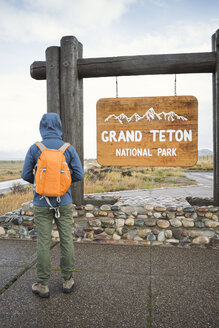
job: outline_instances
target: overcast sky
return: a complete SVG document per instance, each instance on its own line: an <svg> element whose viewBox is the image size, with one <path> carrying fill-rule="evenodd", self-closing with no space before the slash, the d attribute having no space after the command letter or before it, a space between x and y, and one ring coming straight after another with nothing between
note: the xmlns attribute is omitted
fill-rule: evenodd
<svg viewBox="0 0 219 328"><path fill-rule="evenodd" d="M46 111L46 82L32 79L29 73L29 68L33 61L45 60L45 51L47 47L60 44L60 39L67 35L74 35L83 45L83 57L100 57L134 55L193 52L206 52L211 51L211 36L219 27L219 0L79 0L0 0L0 105L1 111L0 152L9 151L15 158L23 158L30 145L36 141L41 140L39 132L39 122L42 116ZM192 95L197 97L199 104L199 149L204 148L212 149L212 74L186 74L177 76L177 95ZM114 76L109 78L84 79L84 140L85 158L96 158L96 102L101 98L116 97L116 85ZM174 96L174 75L154 76L124 77L118 77L118 88L120 97L150 96Z"/></svg>

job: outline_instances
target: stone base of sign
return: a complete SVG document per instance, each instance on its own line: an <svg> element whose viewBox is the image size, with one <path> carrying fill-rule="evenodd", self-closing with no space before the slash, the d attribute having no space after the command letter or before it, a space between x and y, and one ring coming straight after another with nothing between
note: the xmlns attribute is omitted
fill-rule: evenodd
<svg viewBox="0 0 219 328"><path fill-rule="evenodd" d="M114 204L106 203L99 206L92 204L88 204L81 206L74 206L72 225L72 233L74 241L79 242L89 242L115 244L155 246L202 247L215 248L219 247L219 207L211 206L186 206L188 207L174 206L168 207L150 204L142 206L134 206L124 205L118 201ZM11 238L30 240L37 239L36 227L34 221L32 202L23 204L21 209L8 213L0 217L0 239ZM55 223L51 235L53 240L59 240L59 235Z"/></svg>

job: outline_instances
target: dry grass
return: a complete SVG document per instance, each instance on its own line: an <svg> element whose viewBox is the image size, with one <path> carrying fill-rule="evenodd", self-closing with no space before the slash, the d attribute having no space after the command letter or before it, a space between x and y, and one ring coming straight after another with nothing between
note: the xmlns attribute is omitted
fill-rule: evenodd
<svg viewBox="0 0 219 328"><path fill-rule="evenodd" d="M0 161L0 181L5 181L9 180L16 179L20 178L20 174L22 170L23 164L25 162L21 161Z"/></svg>
<svg viewBox="0 0 219 328"><path fill-rule="evenodd" d="M21 207L22 203L30 201L33 199L33 193L32 191L28 191L26 192L19 192L13 193L13 192L5 194L2 194L0 198L0 215L4 215L6 213L17 209Z"/></svg>
<svg viewBox="0 0 219 328"><path fill-rule="evenodd" d="M127 190L146 189L175 186L180 185L185 185L192 184L195 182L186 178L184 173L182 169L178 168L151 168L133 167L129 168L125 167L120 168L116 167L98 167L100 168L95 167L90 169L86 172L84 181L85 191L86 194L93 193L99 193L111 191Z"/></svg>
<svg viewBox="0 0 219 328"><path fill-rule="evenodd" d="M199 170L206 171L213 170L213 156L202 156L204 157L199 157L198 162L193 166L187 169L190 170Z"/></svg>

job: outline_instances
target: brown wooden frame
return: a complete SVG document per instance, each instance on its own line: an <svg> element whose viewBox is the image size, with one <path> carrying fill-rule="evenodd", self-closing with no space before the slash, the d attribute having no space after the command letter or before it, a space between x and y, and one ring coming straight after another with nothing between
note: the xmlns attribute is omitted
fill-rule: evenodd
<svg viewBox="0 0 219 328"><path fill-rule="evenodd" d="M202 73L213 73L213 140L214 162L214 205L219 205L219 29L212 35L212 52L196 53L173 54L129 56L98 58L82 58L82 45L75 37L71 36L63 37L61 41L61 47L51 47L46 50L46 61L35 61L30 67L30 71L32 78L39 80L47 79L47 112L57 112L60 116L63 124L64 140L73 144L79 155L83 165L83 78L97 77L118 76L167 74ZM72 190L75 204L82 204L84 196L83 185L83 181L73 185Z"/></svg>

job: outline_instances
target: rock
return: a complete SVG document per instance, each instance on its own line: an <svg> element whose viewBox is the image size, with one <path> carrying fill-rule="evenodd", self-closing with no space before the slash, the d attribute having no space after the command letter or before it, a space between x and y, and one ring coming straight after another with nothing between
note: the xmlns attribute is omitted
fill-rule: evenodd
<svg viewBox="0 0 219 328"><path fill-rule="evenodd" d="M119 211L120 210L120 206L118 205L112 205L111 208L111 210L115 211Z"/></svg>
<svg viewBox="0 0 219 328"><path fill-rule="evenodd" d="M218 216L214 214L213 213L212 220L218 221Z"/></svg>
<svg viewBox="0 0 219 328"><path fill-rule="evenodd" d="M139 237L144 238L148 235L147 234L151 233L151 230L149 229L139 229L138 232Z"/></svg>
<svg viewBox="0 0 219 328"><path fill-rule="evenodd" d="M32 211L33 209L33 202L26 202L22 204L22 210L26 212L27 211Z"/></svg>
<svg viewBox="0 0 219 328"><path fill-rule="evenodd" d="M165 231L161 231L158 235L157 240L160 241L164 241L166 239L165 236Z"/></svg>
<svg viewBox="0 0 219 328"><path fill-rule="evenodd" d="M175 213L174 213L170 212L172 213L167 213L167 215L168 219L174 219L175 217Z"/></svg>
<svg viewBox="0 0 219 328"><path fill-rule="evenodd" d="M52 231L52 237L55 238L59 238L59 235L58 231Z"/></svg>
<svg viewBox="0 0 219 328"><path fill-rule="evenodd" d="M112 226L114 223L114 219L110 218L101 218L101 222L103 227Z"/></svg>
<svg viewBox="0 0 219 328"><path fill-rule="evenodd" d="M142 245L146 245L147 246L151 245L151 242L147 240L142 240L141 243Z"/></svg>
<svg viewBox="0 0 219 328"><path fill-rule="evenodd" d="M75 231L75 236L79 238L84 238L86 234L84 230L79 230L79 229Z"/></svg>
<svg viewBox="0 0 219 328"><path fill-rule="evenodd" d="M149 241L153 241L156 240L156 236L152 233L150 233L148 234L146 239Z"/></svg>
<svg viewBox="0 0 219 328"><path fill-rule="evenodd" d="M176 227L181 227L182 226L182 222L177 218L174 218L170 220L170 222L171 226Z"/></svg>
<svg viewBox="0 0 219 328"><path fill-rule="evenodd" d="M183 208L183 211L186 213L191 213L195 212L195 208L193 207L187 207Z"/></svg>
<svg viewBox="0 0 219 328"><path fill-rule="evenodd" d="M188 236L188 231L184 229L184 230L181 231L181 236L186 237Z"/></svg>
<svg viewBox="0 0 219 328"><path fill-rule="evenodd" d="M161 230L159 230L155 228L154 229L153 228L151 232L155 235L158 235L160 231ZM150 230L149 228L148 230Z"/></svg>
<svg viewBox="0 0 219 328"><path fill-rule="evenodd" d="M145 220L149 217L148 216L144 214L139 214L141 215L137 215L137 219L141 220Z"/></svg>
<svg viewBox="0 0 219 328"><path fill-rule="evenodd" d="M116 240L120 240L121 238L121 236L120 236L116 233L113 234L113 239Z"/></svg>
<svg viewBox="0 0 219 328"><path fill-rule="evenodd" d="M156 219L152 218L147 218L149 219L145 220L145 222L144 222L146 226L150 226L149 227L157 225L156 224Z"/></svg>
<svg viewBox="0 0 219 328"><path fill-rule="evenodd" d="M206 236L201 236L197 237L192 240L192 244L196 244L201 245L209 244L210 241L208 237Z"/></svg>
<svg viewBox="0 0 219 328"><path fill-rule="evenodd" d="M184 244L192 242L191 241L191 240L188 236L186 237L185 237L180 240L180 244Z"/></svg>
<svg viewBox="0 0 219 328"><path fill-rule="evenodd" d="M118 215L118 219L124 219L125 221L126 217L126 214L123 213Z"/></svg>
<svg viewBox="0 0 219 328"><path fill-rule="evenodd" d="M18 232L21 237L26 237L27 235L27 229L24 227L20 227Z"/></svg>
<svg viewBox="0 0 219 328"><path fill-rule="evenodd" d="M195 226L195 227L199 228L203 228L205 226L204 222L200 221L196 221L194 222Z"/></svg>
<svg viewBox="0 0 219 328"><path fill-rule="evenodd" d="M102 216L107 217L108 215L109 214L105 211L99 211L99 216Z"/></svg>
<svg viewBox="0 0 219 328"><path fill-rule="evenodd" d="M21 216L17 216L13 218L11 222L15 225L21 225L23 221L23 218Z"/></svg>
<svg viewBox="0 0 219 328"><path fill-rule="evenodd" d="M102 211L110 211L111 210L111 206L107 204L105 204L101 206L100 209Z"/></svg>
<svg viewBox="0 0 219 328"><path fill-rule="evenodd" d="M80 220L82 219L75 221L74 226L76 229L80 229L83 230L86 226L87 228L87 220Z"/></svg>
<svg viewBox="0 0 219 328"><path fill-rule="evenodd" d="M94 233L95 232L91 231L87 233L87 238L91 239L91 241L94 237Z"/></svg>
<svg viewBox="0 0 219 328"><path fill-rule="evenodd" d="M138 230L136 229L132 230L129 230L127 234L127 239L129 240L133 240L136 235L138 234Z"/></svg>
<svg viewBox="0 0 219 328"><path fill-rule="evenodd" d="M29 230L29 236L33 238L37 237L37 233L33 228L30 232Z"/></svg>
<svg viewBox="0 0 219 328"><path fill-rule="evenodd" d="M106 233L109 235L113 235L115 232L115 228L106 228L105 230L105 234Z"/></svg>
<svg viewBox="0 0 219 328"><path fill-rule="evenodd" d="M4 234L6 233L4 228L2 227L0 227L0 233L1 237L2 235L6 235Z"/></svg>
<svg viewBox="0 0 219 328"><path fill-rule="evenodd" d="M105 231L101 228L94 228L94 234L100 234L104 232Z"/></svg>
<svg viewBox="0 0 219 328"><path fill-rule="evenodd" d="M114 218L114 216L113 212L109 212L108 215L109 218Z"/></svg>
<svg viewBox="0 0 219 328"><path fill-rule="evenodd" d="M202 231L201 234L203 236L210 237L208 238L213 238L215 235L215 231L211 230L204 230L206 231Z"/></svg>
<svg viewBox="0 0 219 328"><path fill-rule="evenodd" d="M135 221L134 218L128 218L127 220L126 218L125 224L128 226L133 226Z"/></svg>
<svg viewBox="0 0 219 328"><path fill-rule="evenodd" d="M94 239L94 241L98 242L99 241L103 241L111 239L112 238L103 232L102 234L98 234Z"/></svg>
<svg viewBox="0 0 219 328"><path fill-rule="evenodd" d="M209 219L211 219L213 215L213 213L211 212L207 212L206 214L205 212L205 217Z"/></svg>
<svg viewBox="0 0 219 328"><path fill-rule="evenodd" d="M211 241L212 247L218 248L219 246L219 238L212 238Z"/></svg>
<svg viewBox="0 0 219 328"><path fill-rule="evenodd" d="M172 232L174 238L178 240L182 239L181 238L181 229L173 229Z"/></svg>
<svg viewBox="0 0 219 328"><path fill-rule="evenodd" d="M0 223L6 223L10 221L10 216L7 216L3 215L5 216L0 216Z"/></svg>
<svg viewBox="0 0 219 328"><path fill-rule="evenodd" d="M90 204L86 204L85 206L85 210L88 211L93 211L94 209L94 205Z"/></svg>
<svg viewBox="0 0 219 328"><path fill-rule="evenodd" d="M186 218L182 220L182 222L183 226L187 228L190 227L194 227L194 221L192 219Z"/></svg>
<svg viewBox="0 0 219 328"><path fill-rule="evenodd" d="M170 206L172 207L167 207L167 211L170 212L176 212L177 211L177 207L175 206Z"/></svg>
<svg viewBox="0 0 219 328"><path fill-rule="evenodd" d="M125 223L125 220L123 219L119 219L121 218L115 220L117 228L118 227L123 227Z"/></svg>
<svg viewBox="0 0 219 328"><path fill-rule="evenodd" d="M121 237L123 234L123 227L117 227L116 230L116 231Z"/></svg>
<svg viewBox="0 0 219 328"><path fill-rule="evenodd" d="M165 237L168 239L172 238L172 230L166 230L165 233Z"/></svg>
<svg viewBox="0 0 219 328"><path fill-rule="evenodd" d="M197 237L202 235L202 231L200 230L188 230L188 236L192 238Z"/></svg>
<svg viewBox="0 0 219 328"><path fill-rule="evenodd" d="M135 241L139 242L143 240L144 239L139 236L135 236L134 238L134 242Z"/></svg>
<svg viewBox="0 0 219 328"><path fill-rule="evenodd" d="M137 216L139 214L145 214L145 209L143 207L139 206L122 206L121 209L121 211L125 213L126 214L133 214L135 211L136 215L134 216Z"/></svg>
<svg viewBox="0 0 219 328"><path fill-rule="evenodd" d="M159 212L156 212L153 214L154 218L158 219L163 215Z"/></svg>
<svg viewBox="0 0 219 328"><path fill-rule="evenodd" d="M122 226L122 233L126 233L130 230L128 228L124 226L123 228Z"/></svg>
<svg viewBox="0 0 219 328"><path fill-rule="evenodd" d="M175 245L179 244L179 240L177 239L172 239L174 238L170 239L167 239L166 242L170 243L174 245Z"/></svg>
<svg viewBox="0 0 219 328"><path fill-rule="evenodd" d="M154 205L149 204L144 207L145 209L145 210L149 211L153 211L154 207Z"/></svg>
<svg viewBox="0 0 219 328"><path fill-rule="evenodd" d="M155 211L160 212L165 212L166 211L166 207L162 206L155 206L154 209Z"/></svg>
<svg viewBox="0 0 219 328"><path fill-rule="evenodd" d="M158 227L163 228L168 228L170 225L169 221L165 220L158 220L157 223Z"/></svg>
<svg viewBox="0 0 219 328"><path fill-rule="evenodd" d="M206 227L215 228L219 226L219 222L212 220L207 220L206 219L205 224Z"/></svg>
<svg viewBox="0 0 219 328"><path fill-rule="evenodd" d="M198 207L197 210L199 212L208 212L208 208L206 207Z"/></svg>
<svg viewBox="0 0 219 328"><path fill-rule="evenodd" d="M209 211L213 213L218 212L219 211L219 207L209 206Z"/></svg>
<svg viewBox="0 0 219 328"><path fill-rule="evenodd" d="M78 216L78 211L73 209L73 218L77 218Z"/></svg>
<svg viewBox="0 0 219 328"><path fill-rule="evenodd" d="M152 246L158 246L163 245L163 242L161 241L156 240L151 242Z"/></svg>
<svg viewBox="0 0 219 328"><path fill-rule="evenodd" d="M94 218L94 217L93 213L88 212L87 214L86 212L86 218Z"/></svg>
<svg viewBox="0 0 219 328"><path fill-rule="evenodd" d="M7 234L8 236L13 238L17 236L17 234L15 230L11 228L12 229L8 229L7 232Z"/></svg>
<svg viewBox="0 0 219 328"><path fill-rule="evenodd" d="M144 222L144 220L136 219L135 222L135 226L138 226L143 227L144 225L145 220Z"/></svg>
<svg viewBox="0 0 219 328"><path fill-rule="evenodd" d="M92 227L100 227L101 225L101 221L100 220L96 218L97 219L92 219L88 220L89 225Z"/></svg>

